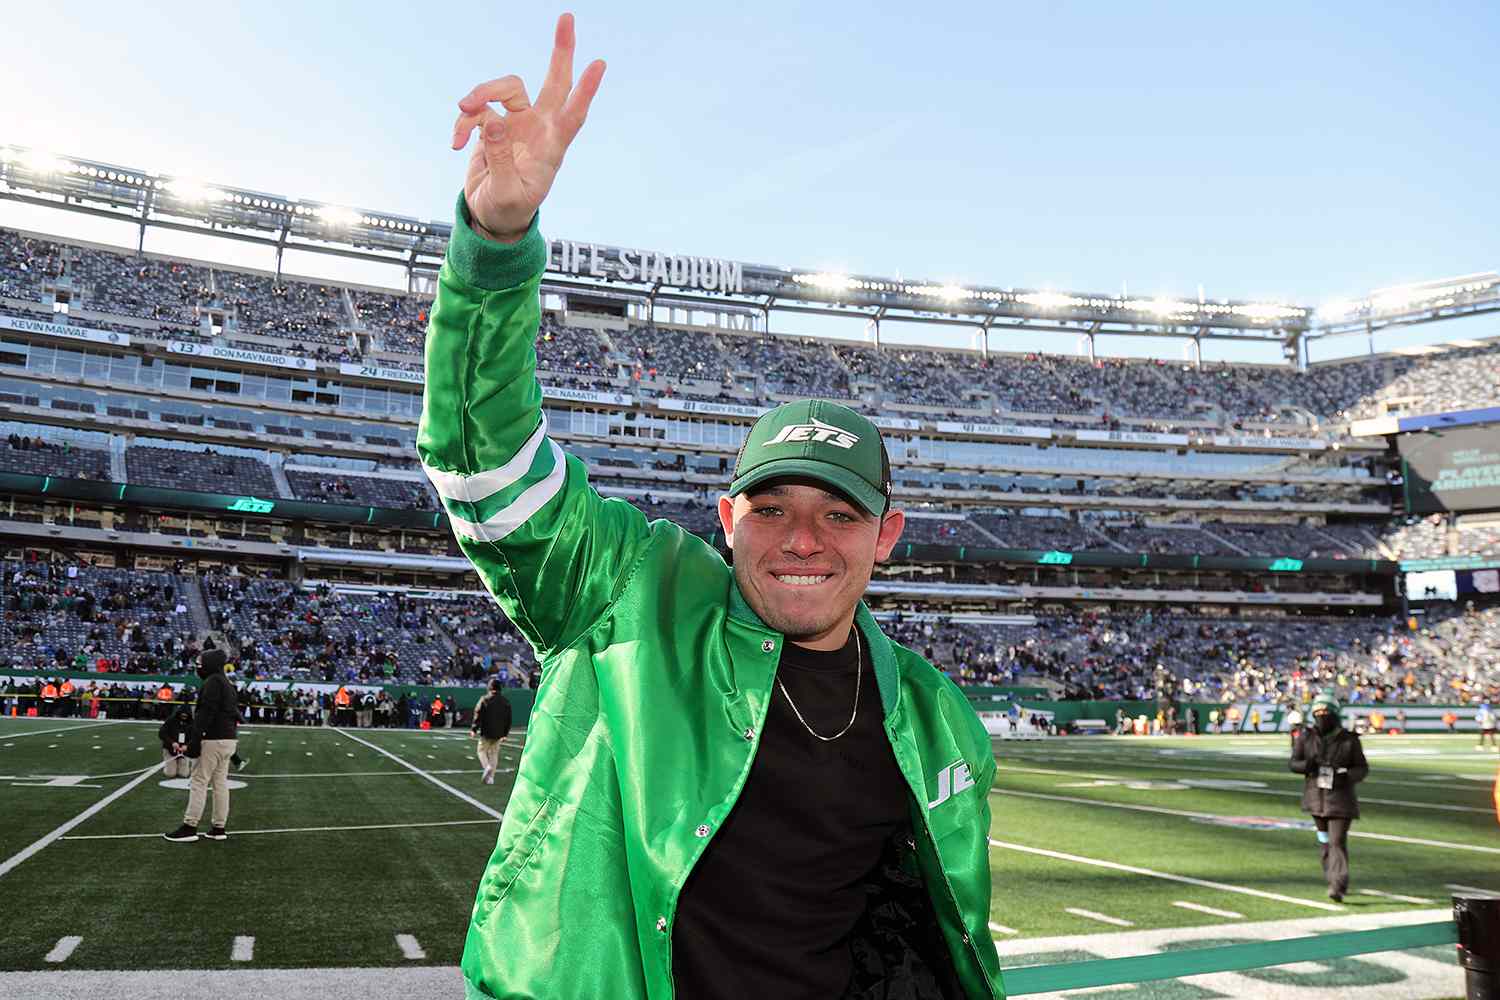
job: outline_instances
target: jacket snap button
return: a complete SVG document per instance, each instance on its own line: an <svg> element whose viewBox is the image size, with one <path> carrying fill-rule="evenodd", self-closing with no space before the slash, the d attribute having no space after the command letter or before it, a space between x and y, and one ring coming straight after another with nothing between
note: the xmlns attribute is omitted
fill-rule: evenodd
<svg viewBox="0 0 1500 1000"><path fill-rule="evenodd" d="M743 732L743 738L747 741L752 741L754 738L754 729L748 726Z"/></svg>
<svg viewBox="0 0 1500 1000"><path fill-rule="evenodd" d="M695 831L695 835L700 838L707 837L711 831L709 826L706 824L702 824L697 827Z"/></svg>
<svg viewBox="0 0 1500 1000"><path fill-rule="evenodd" d="M656 922L655 927L658 932L664 932L667 927L667 919L663 916L659 916Z"/></svg>
<svg viewBox="0 0 1500 1000"><path fill-rule="evenodd" d="M762 644L762 651L768 653L773 652L775 648L775 642L770 639L765 639Z"/></svg>

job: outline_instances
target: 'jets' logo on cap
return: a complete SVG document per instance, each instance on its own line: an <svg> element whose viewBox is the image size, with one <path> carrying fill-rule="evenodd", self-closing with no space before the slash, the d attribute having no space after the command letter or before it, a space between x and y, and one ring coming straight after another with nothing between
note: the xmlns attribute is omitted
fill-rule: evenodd
<svg viewBox="0 0 1500 1000"><path fill-rule="evenodd" d="M813 418L810 424L789 424L762 446L768 446L782 443L806 441L829 444L844 449L851 449L859 442L859 437L841 428Z"/></svg>

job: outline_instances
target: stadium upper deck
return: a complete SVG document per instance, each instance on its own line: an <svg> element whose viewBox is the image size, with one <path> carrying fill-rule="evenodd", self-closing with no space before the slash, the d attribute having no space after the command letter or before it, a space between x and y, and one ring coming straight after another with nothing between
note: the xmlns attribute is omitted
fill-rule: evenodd
<svg viewBox="0 0 1500 1000"><path fill-rule="evenodd" d="M647 399L664 397L754 407L788 396L817 395L845 399L873 412L970 421L1021 420L1055 426L1138 430L1254 431L1272 436L1336 435L1352 420L1375 415L1488 405L1496 395L1500 344L1479 341L1436 353L1394 354L1314 365L1301 372L1289 366L1178 363L875 345L730 330L655 324L567 309L567 299L555 296L537 349L543 373L564 384ZM255 353L312 371L343 363L357 369L338 373L393 385L417 381L429 298L355 286L316 282L0 231L0 328L79 339L85 329L233 360L252 361Z"/></svg>

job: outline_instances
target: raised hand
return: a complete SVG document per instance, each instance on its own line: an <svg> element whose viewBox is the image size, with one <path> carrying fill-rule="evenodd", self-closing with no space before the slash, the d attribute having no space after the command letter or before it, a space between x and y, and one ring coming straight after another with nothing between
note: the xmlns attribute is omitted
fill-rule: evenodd
<svg viewBox="0 0 1500 1000"><path fill-rule="evenodd" d="M468 165L464 191L475 230L484 237L510 243L522 239L536 210L548 194L568 148L582 127L606 68L602 59L590 63L574 87L572 74L575 37L573 16L566 12L558 18L549 71L534 105L521 78L511 75L480 84L459 101L460 114L454 125L452 149L464 149L476 125L482 133ZM503 116L489 105L497 102L506 112Z"/></svg>

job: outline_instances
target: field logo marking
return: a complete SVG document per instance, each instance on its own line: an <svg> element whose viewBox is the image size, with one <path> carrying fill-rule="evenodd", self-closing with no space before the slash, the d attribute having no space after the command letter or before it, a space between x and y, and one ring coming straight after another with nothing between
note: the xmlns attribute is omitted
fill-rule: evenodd
<svg viewBox="0 0 1500 1000"><path fill-rule="evenodd" d="M946 801L954 795L975 786L968 764L960 760L941 769L937 776L937 797L927 804L929 811Z"/></svg>
<svg viewBox="0 0 1500 1000"><path fill-rule="evenodd" d="M62 837L71 830L80 825L118 799L159 772L159 765L153 764L124 785L92 805L74 817L0 864L0 877L4 876L28 859Z"/></svg>

